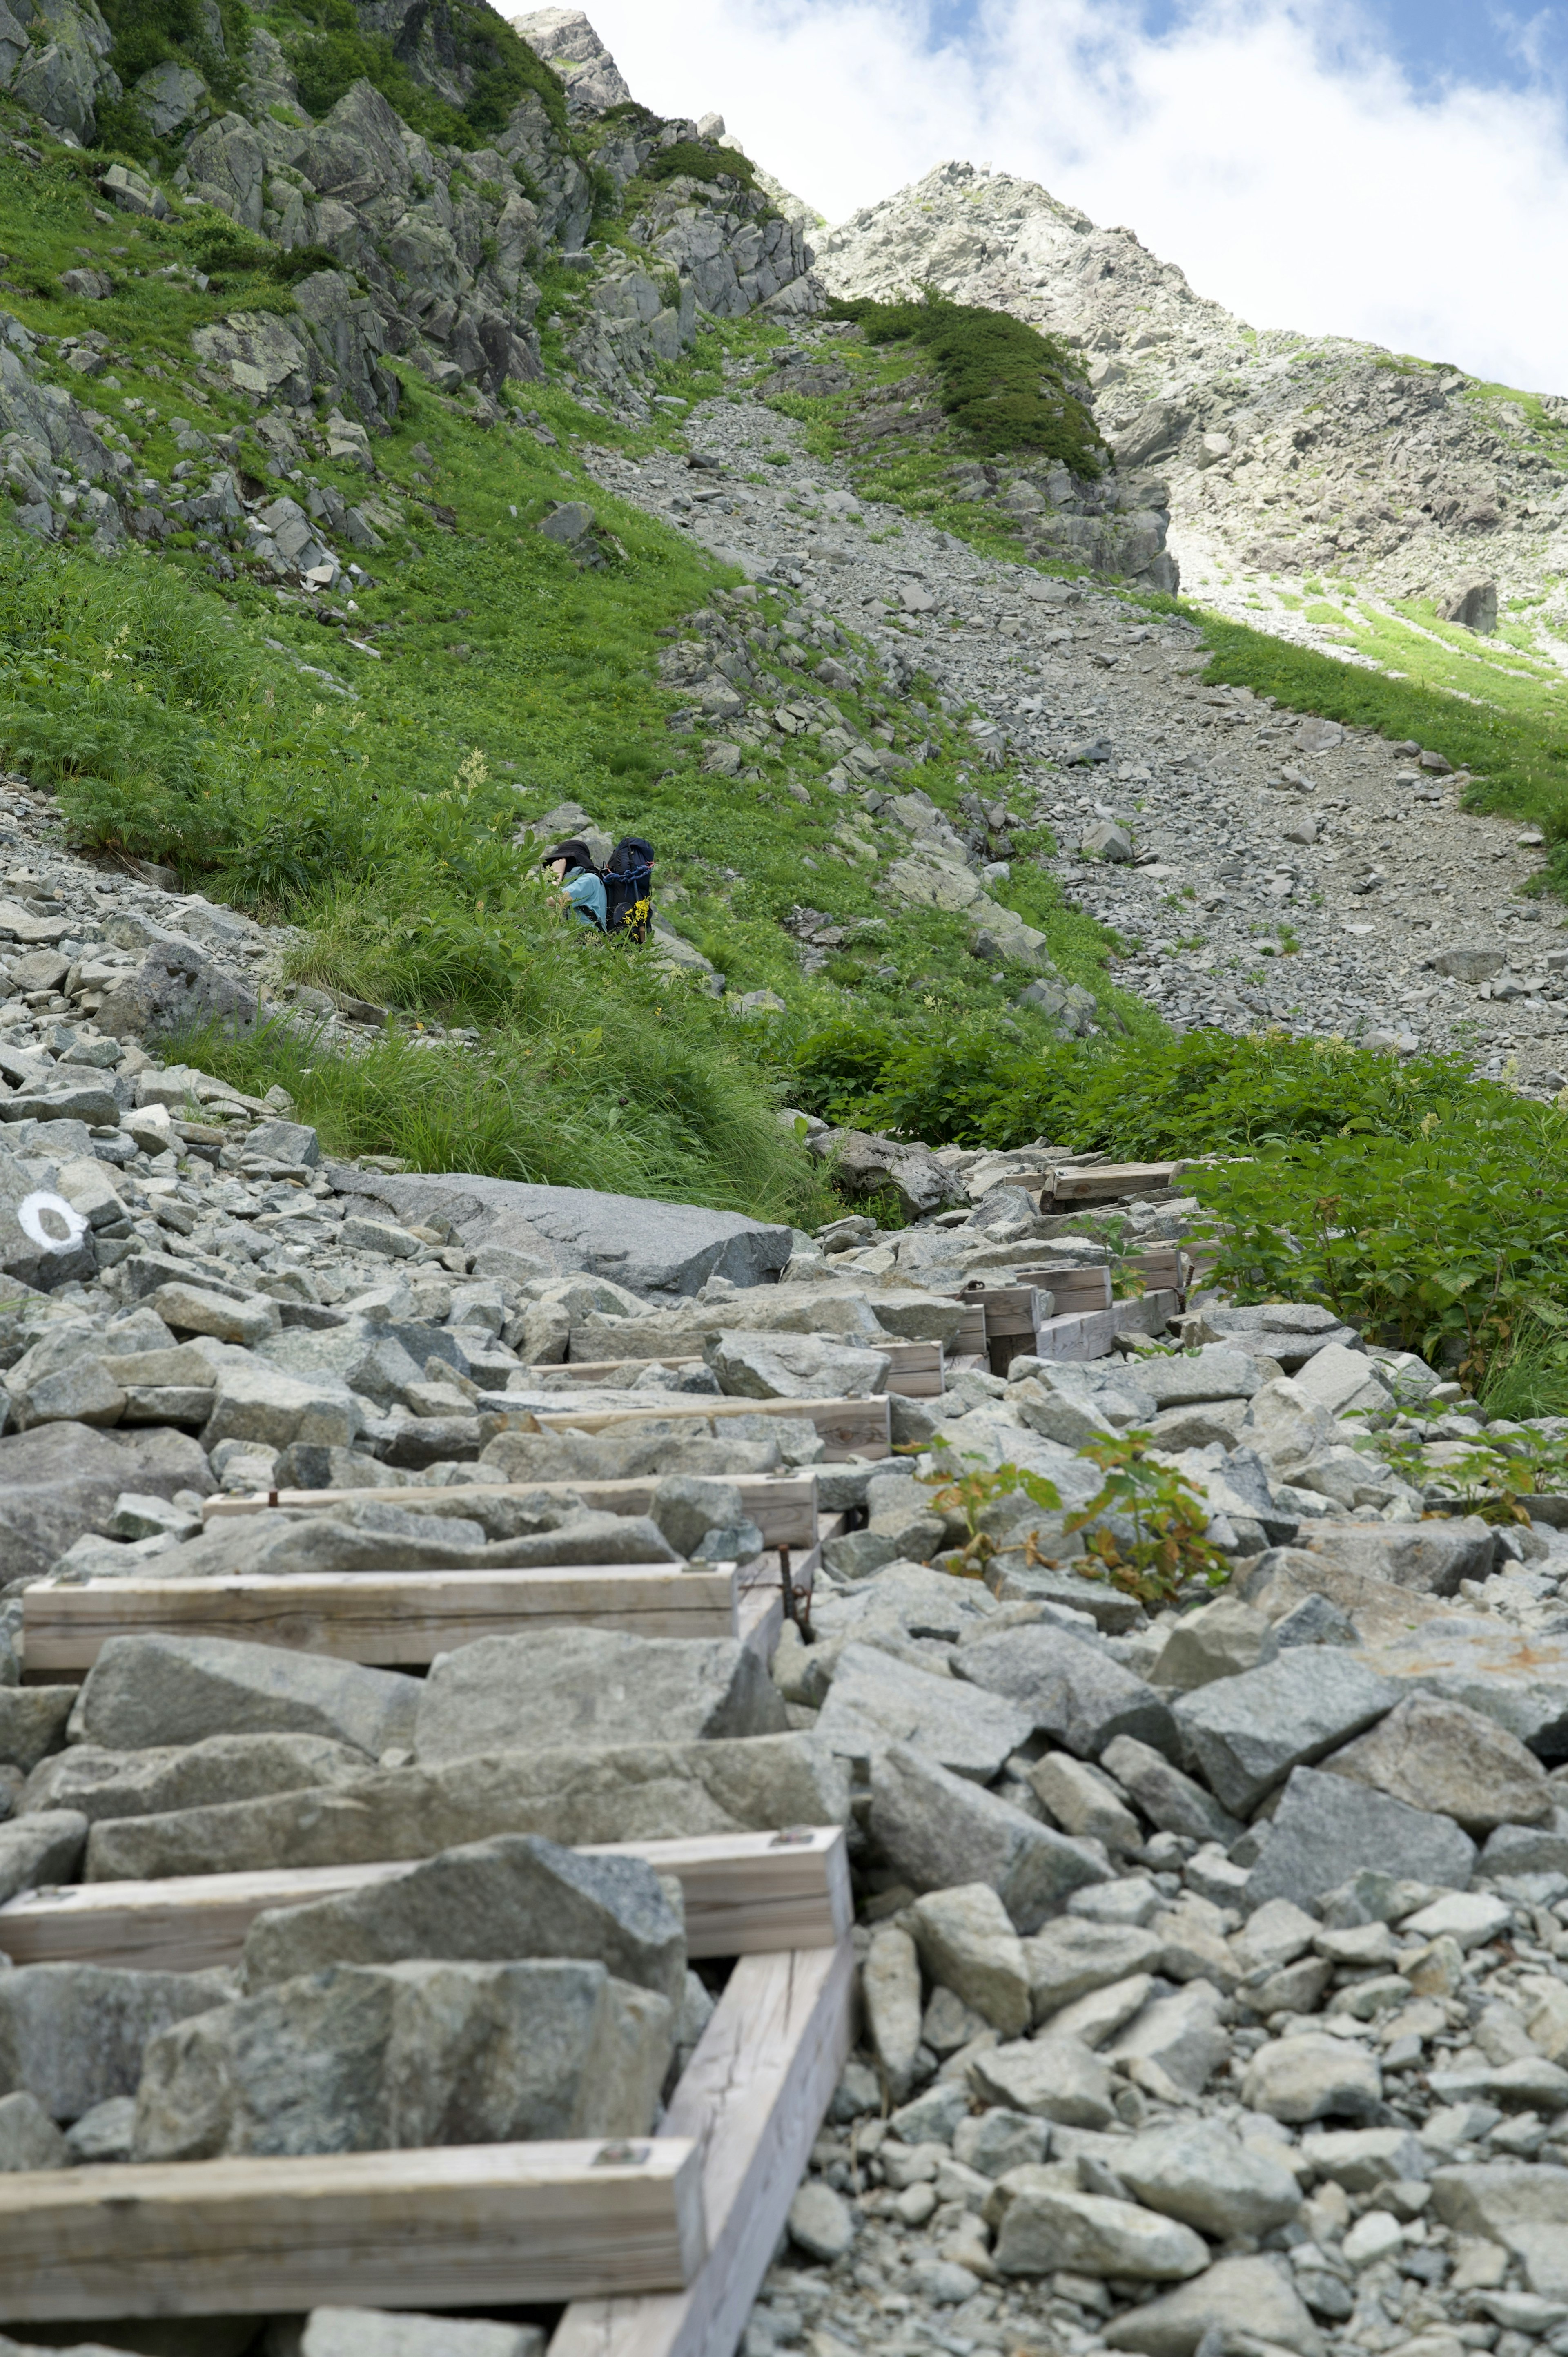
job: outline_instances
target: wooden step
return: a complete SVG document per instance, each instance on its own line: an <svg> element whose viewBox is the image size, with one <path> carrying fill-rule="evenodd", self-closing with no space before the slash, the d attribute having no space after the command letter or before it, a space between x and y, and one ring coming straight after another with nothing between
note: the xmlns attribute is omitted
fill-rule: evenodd
<svg viewBox="0 0 1568 2357"><path fill-rule="evenodd" d="M203 1527L217 1520L248 1516L276 1507L331 1512L355 1501L371 1500L414 1507L430 1501L513 1495L574 1495L591 1510L637 1516L648 1512L658 1477L625 1480L564 1483L473 1483L446 1487L415 1486L313 1491L292 1490L207 1499L201 1508ZM762 1531L767 1547L809 1548L817 1543L816 1482L811 1472L793 1472L727 1476L740 1491L746 1513Z"/></svg>
<svg viewBox="0 0 1568 2357"><path fill-rule="evenodd" d="M532 1403L528 1411L542 1430L600 1433L629 1421L712 1419L716 1422L745 1415L804 1419L813 1422L825 1445L825 1459L836 1462L854 1455L876 1458L891 1453L889 1410L886 1396L854 1400L793 1399L753 1400L693 1397L688 1405L683 1402L597 1409L591 1406L557 1411Z"/></svg>
<svg viewBox="0 0 1568 2357"><path fill-rule="evenodd" d="M737 1566L731 1562L696 1570L661 1565L258 1576L194 1579L106 1579L69 1586L35 1585L23 1591L22 1652L28 1683L85 1674L110 1636L149 1633L216 1636L307 1652L383 1668L413 1668L479 1638L568 1626L594 1627L655 1638L721 1638L739 1635Z"/></svg>
<svg viewBox="0 0 1568 2357"><path fill-rule="evenodd" d="M672 2134L623 2145L597 2139L97 2167L0 2175L0 2298L7 2324L127 2317L175 2317L306 2310L322 2304L419 2310L476 2305L505 2306L621 2292L676 2289L693 2281L706 2255L703 2152L695 2139Z"/></svg>
<svg viewBox="0 0 1568 2357"><path fill-rule="evenodd" d="M732 2357L850 2047L854 1983L853 1946L846 1936L829 1946L739 1957L654 2137L632 2142L542 2143L90 2168L0 2175L0 2282L7 2323L299 2311L325 2304L418 2310L569 2302L550 2348L557 2357Z"/></svg>
<svg viewBox="0 0 1568 2357"><path fill-rule="evenodd" d="M196 1971L236 1964L256 1914L362 1888L403 1874L412 1861L89 1883L20 1893L0 1908L0 1950L16 1964L86 1963L145 1970ZM844 1834L837 1827L705 1835L590 1846L583 1854L636 1857L680 1880L684 1894L688 1953L695 1958L831 1946L847 1934L854 1916Z"/></svg>
<svg viewBox="0 0 1568 2357"><path fill-rule="evenodd" d="M733 2357L782 2232L821 2122L847 2058L852 2030L853 1955L847 1941L836 1949L741 1960L664 2117L665 2131L701 2141L709 2247L707 2262L685 2288L672 2293L577 2298L567 2308L549 2344L548 2357Z"/></svg>

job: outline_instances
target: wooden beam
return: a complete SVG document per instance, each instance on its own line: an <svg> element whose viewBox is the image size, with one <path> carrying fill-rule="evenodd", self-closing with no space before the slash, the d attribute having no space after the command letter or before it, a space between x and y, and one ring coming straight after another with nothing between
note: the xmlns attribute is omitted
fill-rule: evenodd
<svg viewBox="0 0 1568 2357"><path fill-rule="evenodd" d="M693 1397L691 1402L553 1411L540 1405L524 1406L525 1394L515 1401L520 1413L531 1414L541 1430L601 1433L626 1422L655 1419L725 1421L741 1415L810 1420L824 1440L826 1459L835 1461L854 1454L875 1458L891 1453L889 1410L886 1395L865 1399L775 1399L755 1400Z"/></svg>
<svg viewBox="0 0 1568 2357"><path fill-rule="evenodd" d="M1054 1317L1042 1324L1036 1333L1035 1356L1062 1361L1080 1362L1105 1356L1112 1348L1117 1329L1117 1310L1113 1308Z"/></svg>
<svg viewBox="0 0 1568 2357"><path fill-rule="evenodd" d="M233 2158L173 2164L103 2166L0 2175L0 2299L7 2323L306 2310L320 2304L416 2309L512 2305L682 2287L691 2282L704 2260L703 2156L695 2141L674 2134L632 2143L542 2142L289 2158Z"/></svg>
<svg viewBox="0 0 1568 2357"><path fill-rule="evenodd" d="M568 1483L475 1483L439 1488L417 1485L319 1491L289 1490L208 1499L201 1508L203 1527L216 1521L252 1516L275 1506L295 1511L332 1511L369 1498L413 1508L431 1501L473 1498L477 1505L484 1497L573 1494L592 1510L639 1516L648 1511L657 1481L656 1477L603 1481L584 1480ZM816 1480L809 1471L785 1473L728 1476L739 1489L747 1515L761 1527L767 1545L811 1548L817 1540Z"/></svg>
<svg viewBox="0 0 1568 2357"><path fill-rule="evenodd" d="M22 1650L28 1681L89 1670L110 1636L155 1632L221 1636L383 1667L415 1667L482 1637L568 1626L595 1627L656 1638L720 1638L738 1635L736 1565L697 1569L659 1565L241 1577L233 1579L106 1579L69 1587L32 1586L24 1591Z"/></svg>
<svg viewBox="0 0 1568 2357"><path fill-rule="evenodd" d="M0 1908L0 1950L16 1964L86 1963L145 1970L192 1971L231 1965L239 1959L249 1927L258 1913L365 1888L406 1872L410 1861L82 1884L20 1893ZM697 1958L832 1945L848 1932L854 1916L844 1834L837 1827L681 1837L673 1840L588 1846L584 1854L633 1856L680 1879L684 1892L688 1953Z"/></svg>
<svg viewBox="0 0 1568 2357"><path fill-rule="evenodd" d="M847 1941L835 1950L746 1959L738 1964L665 2115L664 2127L701 2143L711 2254L700 2273L683 2291L665 2295L577 2298L567 2308L550 2343L549 2357L733 2357L848 2052L852 2030L853 1955Z"/></svg>

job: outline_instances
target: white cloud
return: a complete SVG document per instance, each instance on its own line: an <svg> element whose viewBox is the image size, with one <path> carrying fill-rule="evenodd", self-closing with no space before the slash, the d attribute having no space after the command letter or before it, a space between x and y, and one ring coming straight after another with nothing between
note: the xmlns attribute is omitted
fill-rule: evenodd
<svg viewBox="0 0 1568 2357"><path fill-rule="evenodd" d="M1152 38L1118 0L983 0L962 34L937 30L922 0L585 0L639 98L669 113L719 110L750 154L835 221L955 156L1032 177L1103 222L1124 223L1195 285L1258 326L1352 334L1538 390L1568 389L1568 312L1554 299L1554 259L1568 244L1568 131L1555 94L1456 85L1419 98L1353 11L1333 5L1208 5L1166 37Z"/></svg>

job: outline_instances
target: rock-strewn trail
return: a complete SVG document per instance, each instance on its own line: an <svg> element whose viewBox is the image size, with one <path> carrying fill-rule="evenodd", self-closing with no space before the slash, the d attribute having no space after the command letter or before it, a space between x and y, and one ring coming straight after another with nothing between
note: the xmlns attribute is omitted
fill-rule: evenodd
<svg viewBox="0 0 1568 2357"><path fill-rule="evenodd" d="M1 1078L0 1901L35 1884L405 1860L410 1870L365 1892L261 1918L236 1968L27 1963L0 1976L0 2166L11 2169L648 2131L702 2030L725 1968L690 1966L671 1885L564 1859L556 1846L817 1824L849 1831L865 2030L833 2099L744 2346L1259 2357L1261 2350L1530 2357L1568 2326L1568 1551L1546 1507L1533 1530L1441 1512L1446 1466L1484 1430L1454 1386L1306 1305L1194 1305L1176 1352L1133 1301L1107 1356L954 1369L940 1398L888 1397L889 1433L916 1455L828 1459L813 1405L883 1398L898 1344L958 1341L961 1286L1099 1264L1105 1248L1013 1184L1049 1159L845 1142L863 1164L888 1159L918 1222L889 1236L852 1217L811 1238L720 1213L325 1160L308 1126L158 1055L169 974L242 1021L276 945L195 899L118 888L119 961L90 939L98 882L51 846L48 818L13 788L12 925L53 936L16 949ZM600 1564L694 1568L763 1555L747 1480L804 1471L847 1523L825 1546L809 1637L787 1628L770 1665L745 1643L572 1629L486 1638L411 1671L197 1631L113 1636L81 1682L23 1682L28 1616L91 1580L106 1613L125 1577L175 1580L190 1606L246 1578ZM1230 1587L1156 1612L1084 1570L1085 1534L1068 1526L1101 1480L1083 1448L1136 1428L1201 1495ZM306 2357L501 2357L456 2323L337 2324L317 2310ZM937 1494L942 1451L973 1469L1015 1465L1055 1484L1055 1510L1003 1483L979 1513L983 1579L945 1567L970 1528ZM306 1487L342 1500L203 1523L213 1495ZM1157 1194L1127 1206L1133 1244L1171 1243L1195 1207ZM540 2332L509 2326L504 2357L540 2357ZM639 1480L633 1512L596 1484Z"/></svg>
<svg viewBox="0 0 1568 2357"><path fill-rule="evenodd" d="M1113 597L1049 582L1025 567L986 560L940 531L858 500L846 469L800 454L800 428L746 393L750 370L737 366L726 398L701 404L690 417L689 444L726 470L692 472L679 457L597 460L606 482L799 595L804 620L826 618L868 636L894 681L921 670L950 703L993 724L977 731L977 784L983 796L985 748L1008 748L1035 785L1035 817L1056 832L1061 855L1052 865L1070 897L1140 945L1117 975L1176 1024L1348 1036L1375 1044L1473 1050L1479 1067L1555 1092L1568 1064L1561 1001L1568 953L1550 948L1543 903L1519 896L1541 857L1533 829L1460 810L1464 774L1453 772L1441 747L1393 746L1371 732L1280 713L1248 690L1202 687L1197 636L1182 624L1146 619ZM843 796L839 856L886 862L915 851L940 869L941 817L842 769L829 781ZM746 747L799 724L737 693L714 728L714 766L740 766ZM930 885L936 905L972 908L981 858L955 891ZM802 350L832 353L832 329L801 330ZM761 467L763 452L795 447L789 469ZM723 634L709 626L709 654L724 654Z"/></svg>

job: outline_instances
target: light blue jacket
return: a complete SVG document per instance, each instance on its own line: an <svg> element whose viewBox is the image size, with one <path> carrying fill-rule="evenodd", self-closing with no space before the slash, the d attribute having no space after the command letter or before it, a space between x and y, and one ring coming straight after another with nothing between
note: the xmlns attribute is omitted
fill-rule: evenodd
<svg viewBox="0 0 1568 2357"><path fill-rule="evenodd" d="M602 931L606 930L607 910L605 887L600 877L593 872L579 870L568 876L562 888L568 901L572 904L575 921L582 925L593 927Z"/></svg>

